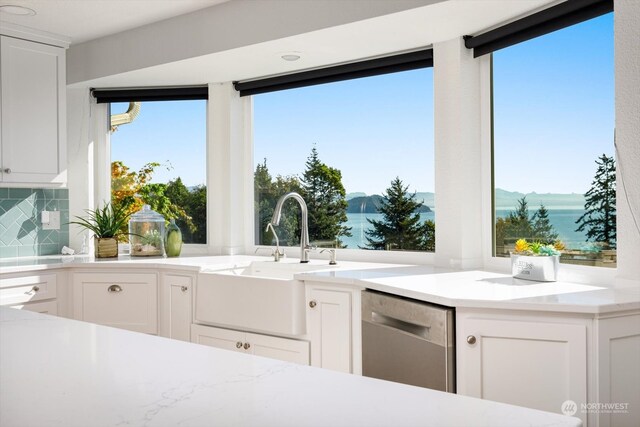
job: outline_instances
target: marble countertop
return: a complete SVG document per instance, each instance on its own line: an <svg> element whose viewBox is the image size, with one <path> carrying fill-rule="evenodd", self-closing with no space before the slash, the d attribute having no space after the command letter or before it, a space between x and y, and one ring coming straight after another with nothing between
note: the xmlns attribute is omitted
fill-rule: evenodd
<svg viewBox="0 0 640 427"><path fill-rule="evenodd" d="M426 266L340 261L335 268L297 274L295 277L301 280L354 286L376 290L428 302L460 308L506 309L591 314L602 314L640 309L640 282L626 286L590 285L559 281L545 283L516 279L507 274L484 271L456 271ZM208 272L245 266L254 261L271 261L272 257L236 255L232 256L201 256L170 258L148 258L121 256L117 259L98 260L88 256L64 256L17 258L0 261L0 272L6 274L71 267L103 269L116 267L121 268L141 268L181 270L196 272ZM311 262L325 268L327 261L316 259ZM294 263L298 261L287 258L283 263Z"/></svg>
<svg viewBox="0 0 640 427"><path fill-rule="evenodd" d="M0 425L80 426L84 427L128 425L145 426L200 426L223 425L246 426L491 426L580 426L580 419L510 405L294 364L66 319L0 307Z"/></svg>

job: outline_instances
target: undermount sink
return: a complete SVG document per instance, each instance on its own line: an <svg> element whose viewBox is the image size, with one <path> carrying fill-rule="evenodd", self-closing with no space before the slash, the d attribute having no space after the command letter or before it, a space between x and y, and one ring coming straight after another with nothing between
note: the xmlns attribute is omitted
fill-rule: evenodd
<svg viewBox="0 0 640 427"><path fill-rule="evenodd" d="M289 335L305 334L305 299L303 282L294 279L295 274L312 271L337 268L326 264L286 262L263 262L252 262L249 266L218 271L200 272L197 282L195 317L197 321L232 327Z"/></svg>

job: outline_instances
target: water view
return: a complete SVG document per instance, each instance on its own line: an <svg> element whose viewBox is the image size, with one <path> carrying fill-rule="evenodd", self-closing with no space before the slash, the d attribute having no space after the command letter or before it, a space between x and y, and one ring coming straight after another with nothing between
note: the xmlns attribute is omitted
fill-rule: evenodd
<svg viewBox="0 0 640 427"><path fill-rule="evenodd" d="M577 227L575 221L584 213L584 209L548 209L549 219L559 236L559 239L563 241L568 248L577 249L586 246L586 238L585 233L574 231ZM366 245L366 238L365 231L371 229L371 225L366 219L379 220L383 220L383 215L379 213L351 213L347 214L348 220L345 225L352 228L352 237L346 237L342 239L343 243L350 249L357 249ZM500 218L506 217L514 209L496 209L496 216ZM430 220L435 220L435 212L420 213L421 221Z"/></svg>

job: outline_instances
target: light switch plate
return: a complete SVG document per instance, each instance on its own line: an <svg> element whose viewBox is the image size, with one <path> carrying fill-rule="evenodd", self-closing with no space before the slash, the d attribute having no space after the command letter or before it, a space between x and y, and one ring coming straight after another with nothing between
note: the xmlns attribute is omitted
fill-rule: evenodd
<svg viewBox="0 0 640 427"><path fill-rule="evenodd" d="M49 222L47 223L43 223L42 225L42 229L45 230L59 230L60 228L60 211L48 211L48 216Z"/></svg>

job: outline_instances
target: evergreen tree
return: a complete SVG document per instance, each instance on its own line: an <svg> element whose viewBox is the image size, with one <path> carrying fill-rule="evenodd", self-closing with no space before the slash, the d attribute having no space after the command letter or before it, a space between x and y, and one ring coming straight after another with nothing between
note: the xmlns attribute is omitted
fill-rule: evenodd
<svg viewBox="0 0 640 427"><path fill-rule="evenodd" d="M534 241L540 242L546 244L552 244L557 240L558 236L553 226L550 222L548 215L548 211L545 206L541 204L537 212L533 215L531 220L532 226L532 237Z"/></svg>
<svg viewBox="0 0 640 427"><path fill-rule="evenodd" d="M529 216L528 202L526 200L526 195L517 201L518 204L515 211L510 212L506 219L505 234L505 241L511 243L515 243L516 240L524 238L524 239L533 240L533 226Z"/></svg>
<svg viewBox="0 0 640 427"><path fill-rule="evenodd" d="M425 225L420 223L420 215L416 211L422 204L415 200L415 193L411 194L407 192L409 186L404 186L402 181L397 176L384 194L384 198L379 209L383 216L383 221L366 219L374 228L365 231L368 249L387 250L419 250L425 246L425 237L426 229Z"/></svg>
<svg viewBox="0 0 640 427"><path fill-rule="evenodd" d="M579 226L576 231L581 232L586 230L586 240L600 243L612 248L616 248L616 170L615 159L602 154L595 162L598 165L596 173L590 189L585 194L585 212L576 222Z"/></svg>
<svg viewBox="0 0 640 427"><path fill-rule="evenodd" d="M309 233L310 241L329 241L338 247L342 247L340 236L351 236L350 228L343 225L347 220L346 212L348 204L346 200L346 193L341 180L341 172L337 169L328 166L320 161L317 150L314 146L306 162L306 168L301 179L302 195L308 207L309 223Z"/></svg>

